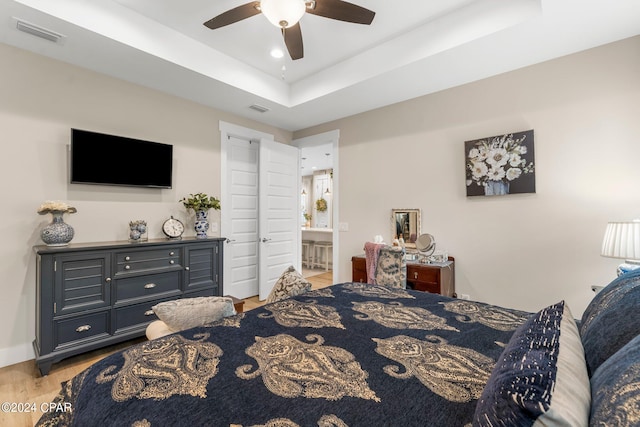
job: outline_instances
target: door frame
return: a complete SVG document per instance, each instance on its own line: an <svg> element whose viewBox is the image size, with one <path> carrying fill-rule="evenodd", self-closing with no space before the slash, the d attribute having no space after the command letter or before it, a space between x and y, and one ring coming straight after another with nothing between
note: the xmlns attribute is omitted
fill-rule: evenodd
<svg viewBox="0 0 640 427"><path fill-rule="evenodd" d="M293 140L291 144L298 147L321 144L325 144L331 142L332 146L333 164L333 172L332 221L333 230L332 237L333 245L332 252L333 272L332 283L339 283L340 272L339 271L340 262L339 251L340 246L339 238L341 225L339 221L339 180L340 176L339 171L339 145L340 131L338 129L314 135Z"/></svg>

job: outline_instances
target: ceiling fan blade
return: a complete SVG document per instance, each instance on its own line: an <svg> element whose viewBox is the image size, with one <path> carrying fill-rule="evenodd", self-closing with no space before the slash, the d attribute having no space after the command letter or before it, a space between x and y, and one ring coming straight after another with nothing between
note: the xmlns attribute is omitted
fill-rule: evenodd
<svg viewBox="0 0 640 427"><path fill-rule="evenodd" d="M297 24L291 27L282 29L284 40L292 60L295 60L303 58L303 52L304 54L302 35L300 25L298 22Z"/></svg>
<svg viewBox="0 0 640 427"><path fill-rule="evenodd" d="M365 8L340 0L315 0L315 6L307 9L308 13L324 17L347 22L370 25L375 16L375 12Z"/></svg>
<svg viewBox="0 0 640 427"><path fill-rule="evenodd" d="M205 26L211 29L216 29L245 19L261 13L259 8L260 2L258 1L254 1L229 10L215 17L204 23Z"/></svg>

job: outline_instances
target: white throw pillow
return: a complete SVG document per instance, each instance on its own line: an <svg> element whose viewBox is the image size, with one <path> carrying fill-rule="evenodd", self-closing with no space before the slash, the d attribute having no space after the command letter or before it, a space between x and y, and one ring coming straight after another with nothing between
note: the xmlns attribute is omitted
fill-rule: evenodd
<svg viewBox="0 0 640 427"><path fill-rule="evenodd" d="M160 303L152 307L153 310L160 320L166 323L171 330L179 331L198 326L205 326L223 318L236 314L232 299L227 297L213 297L200 297L179 299Z"/></svg>

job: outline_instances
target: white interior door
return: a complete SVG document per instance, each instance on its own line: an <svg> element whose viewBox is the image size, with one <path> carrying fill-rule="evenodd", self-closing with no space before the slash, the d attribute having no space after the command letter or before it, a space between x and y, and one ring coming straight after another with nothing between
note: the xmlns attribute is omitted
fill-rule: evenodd
<svg viewBox="0 0 640 427"><path fill-rule="evenodd" d="M221 218L221 228L223 236L227 238L224 251L224 293L240 298L246 298L258 294L259 286L258 226L259 206L258 194L259 182L258 165L259 147L258 143L230 136L226 142L225 198L223 198L223 214Z"/></svg>
<svg viewBox="0 0 640 427"><path fill-rule="evenodd" d="M259 164L259 204L260 208L259 223L260 236L259 251L260 266L259 297L262 300L266 298L279 277L288 266L293 265L299 272L301 267L300 253L301 247L301 224L299 210L300 178L299 151L297 147L283 144L263 139L260 143Z"/></svg>

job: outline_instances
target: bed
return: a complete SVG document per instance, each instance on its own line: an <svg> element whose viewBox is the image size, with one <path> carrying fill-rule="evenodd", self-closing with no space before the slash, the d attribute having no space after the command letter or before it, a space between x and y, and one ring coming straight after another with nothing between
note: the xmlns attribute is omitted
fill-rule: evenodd
<svg viewBox="0 0 640 427"><path fill-rule="evenodd" d="M358 283L345 283L314 291L220 320L207 327L198 327L139 344L105 358L64 384L54 403L64 410L48 412L38 421L38 426L252 426L408 426L530 425L548 416L548 426L563 416L572 425L587 425L591 407L590 371L576 322L562 301L533 314L471 301L460 300L429 293ZM585 311L588 327L599 326L602 306ZM609 309L613 300L609 286L595 298ZM635 291L637 275L622 284ZM605 371L602 381L611 387L611 374Z"/></svg>

